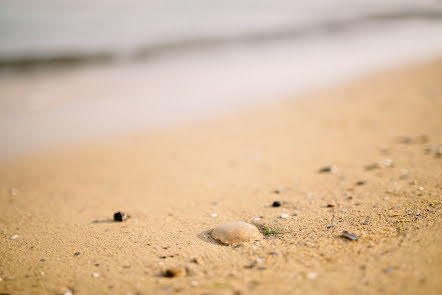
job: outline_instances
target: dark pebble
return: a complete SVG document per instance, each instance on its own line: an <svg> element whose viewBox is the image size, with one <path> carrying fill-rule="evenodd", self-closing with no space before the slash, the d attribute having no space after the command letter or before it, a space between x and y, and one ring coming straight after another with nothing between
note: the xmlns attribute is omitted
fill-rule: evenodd
<svg viewBox="0 0 442 295"><path fill-rule="evenodd" d="M355 241L359 239L358 238L355 234L352 234L346 231L343 231L342 233L342 237L347 238L347 239Z"/></svg>
<svg viewBox="0 0 442 295"><path fill-rule="evenodd" d="M333 225L329 225L328 227L327 225L327 229L330 229L334 227Z"/></svg>
<svg viewBox="0 0 442 295"><path fill-rule="evenodd" d="M76 256L80 255L80 252L76 252L75 251L74 256Z"/></svg>
<svg viewBox="0 0 442 295"><path fill-rule="evenodd" d="M281 205L282 204L278 201L274 201L272 205L272 207L280 207Z"/></svg>
<svg viewBox="0 0 442 295"><path fill-rule="evenodd" d="M45 262L47 260L45 259L40 259L41 262Z"/></svg>
<svg viewBox="0 0 442 295"><path fill-rule="evenodd" d="M319 169L319 173L329 173L334 172L335 168L332 166L325 166L327 167L323 167Z"/></svg>
<svg viewBox="0 0 442 295"><path fill-rule="evenodd" d="M114 214L114 221L122 222L123 221L127 219L128 217L126 213L122 212L117 212L115 213Z"/></svg>
<svg viewBox="0 0 442 295"><path fill-rule="evenodd" d="M366 181L359 181L355 183L357 184L355 185L357 185L361 186L366 184Z"/></svg>
<svg viewBox="0 0 442 295"><path fill-rule="evenodd" d="M181 268L173 268L169 269L164 272L164 276L170 278L180 276L184 274L185 273L185 269Z"/></svg>

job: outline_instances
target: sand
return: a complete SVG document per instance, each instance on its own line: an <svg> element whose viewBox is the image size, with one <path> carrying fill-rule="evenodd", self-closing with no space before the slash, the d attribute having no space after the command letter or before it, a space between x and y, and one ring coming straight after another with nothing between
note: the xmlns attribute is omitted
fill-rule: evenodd
<svg viewBox="0 0 442 295"><path fill-rule="evenodd" d="M384 71L287 101L240 111L201 122L139 134L65 147L2 163L0 169L0 293L21 294L61 294L69 290L76 294L343 294L440 294L442 290L441 180L442 160L432 146L442 144L442 59ZM239 246L225 246L209 237L210 231L219 224L236 220L253 223L263 232L272 232L264 239L244 243ZM131 217L123 222L112 222L115 211L127 212ZM168 278L162 275L167 268L184 269L178 277ZM341 238L342 231L357 234L357 241ZM337 168L334 173L318 173L318 169L331 165ZM281 201L282 207L272 207L273 201ZM378 163L371 171L364 167Z"/></svg>

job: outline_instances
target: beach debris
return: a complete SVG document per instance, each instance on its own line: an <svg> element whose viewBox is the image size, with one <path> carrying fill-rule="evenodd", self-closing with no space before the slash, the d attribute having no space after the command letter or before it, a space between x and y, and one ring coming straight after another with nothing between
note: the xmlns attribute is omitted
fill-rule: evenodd
<svg viewBox="0 0 442 295"><path fill-rule="evenodd" d="M253 218L253 221L260 221L261 219L261 217L257 217Z"/></svg>
<svg viewBox="0 0 442 295"><path fill-rule="evenodd" d="M338 169L334 166L327 166L320 168L318 172L321 173L335 173L337 170Z"/></svg>
<svg viewBox="0 0 442 295"><path fill-rule="evenodd" d="M315 272L311 272L307 273L306 277L311 280L312 280L316 279L318 274Z"/></svg>
<svg viewBox="0 0 442 295"><path fill-rule="evenodd" d="M204 264L204 262L202 258L200 257L195 257L191 259L191 263L192 262L196 264Z"/></svg>
<svg viewBox="0 0 442 295"><path fill-rule="evenodd" d="M16 239L18 236L19 235L12 235L14 236L10 236L9 239L12 240Z"/></svg>
<svg viewBox="0 0 442 295"><path fill-rule="evenodd" d="M185 274L186 270L183 268L170 268L166 270L163 275L166 277L171 278L180 276Z"/></svg>
<svg viewBox="0 0 442 295"><path fill-rule="evenodd" d="M272 207L280 207L281 205L282 204L278 201L274 201L272 204Z"/></svg>
<svg viewBox="0 0 442 295"><path fill-rule="evenodd" d="M346 231L343 231L341 235L341 236L350 240L356 241L357 239L358 241L358 237L354 234L350 233Z"/></svg>
<svg viewBox="0 0 442 295"><path fill-rule="evenodd" d="M213 217L217 217L219 215L217 213L213 213L209 216Z"/></svg>
<svg viewBox="0 0 442 295"><path fill-rule="evenodd" d="M379 164L377 163L372 163L374 164L370 164L366 166L365 165L365 170L370 171L372 170L381 168Z"/></svg>
<svg viewBox="0 0 442 295"><path fill-rule="evenodd" d="M361 186L366 184L366 181L360 180L362 181L358 181L357 180L356 185Z"/></svg>
<svg viewBox="0 0 442 295"><path fill-rule="evenodd" d="M79 256L80 254L80 252L76 252L75 251L74 256Z"/></svg>
<svg viewBox="0 0 442 295"><path fill-rule="evenodd" d="M282 214L280 217L284 219L289 217L289 214Z"/></svg>
<svg viewBox="0 0 442 295"><path fill-rule="evenodd" d="M17 194L17 189L13 187L11 188L10 188L9 192L10 196L16 196Z"/></svg>
<svg viewBox="0 0 442 295"><path fill-rule="evenodd" d="M281 187L279 188L274 190L273 193L278 194L280 194L286 191L286 188L285 187Z"/></svg>
<svg viewBox="0 0 442 295"><path fill-rule="evenodd" d="M118 211L119 212L114 213L114 221L121 222L127 219L128 217L128 215L126 213Z"/></svg>
<svg viewBox="0 0 442 295"><path fill-rule="evenodd" d="M74 295L73 290L69 289L67 290L62 294L65 295L73 295L73 293Z"/></svg>
<svg viewBox="0 0 442 295"><path fill-rule="evenodd" d="M332 202L331 202L327 204L327 207L332 208L336 206L336 203Z"/></svg>
<svg viewBox="0 0 442 295"><path fill-rule="evenodd" d="M392 160L388 158L385 159L384 158L381 162L380 160L380 164L384 166L385 167L392 167L393 165L393 160Z"/></svg>
<svg viewBox="0 0 442 295"><path fill-rule="evenodd" d="M253 225L245 222L239 221L232 221L234 222L225 223L220 225L213 230L211 234L211 238L218 240L224 244L228 245L232 244L236 244L247 241L253 238L259 238L261 235L257 228Z"/></svg>
<svg viewBox="0 0 442 295"><path fill-rule="evenodd" d="M417 188L419 189L417 190L423 191L424 189L425 188L421 186Z"/></svg>
<svg viewBox="0 0 442 295"><path fill-rule="evenodd" d="M100 274L96 272L94 272L93 274L92 272L92 277L96 278L100 277Z"/></svg>
<svg viewBox="0 0 442 295"><path fill-rule="evenodd" d="M429 140L429 136L425 135L418 136L414 137L406 135L407 136L402 136L398 137L398 142L404 144L420 144L427 143Z"/></svg>

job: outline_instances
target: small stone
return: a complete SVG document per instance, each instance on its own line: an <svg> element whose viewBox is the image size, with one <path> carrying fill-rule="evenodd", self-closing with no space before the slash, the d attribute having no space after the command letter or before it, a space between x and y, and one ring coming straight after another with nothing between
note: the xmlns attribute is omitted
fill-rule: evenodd
<svg viewBox="0 0 442 295"><path fill-rule="evenodd" d="M366 181L359 181L355 183L357 184L355 185L361 186L366 184Z"/></svg>
<svg viewBox="0 0 442 295"><path fill-rule="evenodd" d="M171 269L167 269L164 273L164 276L170 278L180 276L184 274L185 273L185 269L183 268L169 268Z"/></svg>
<svg viewBox="0 0 442 295"><path fill-rule="evenodd" d="M256 217L252 219L255 221L259 221L262 219L260 217Z"/></svg>
<svg viewBox="0 0 442 295"><path fill-rule="evenodd" d="M284 219L289 217L289 214L282 214L280 217Z"/></svg>
<svg viewBox="0 0 442 295"><path fill-rule="evenodd" d="M62 294L65 295L73 295L73 291L69 289L67 290Z"/></svg>
<svg viewBox="0 0 442 295"><path fill-rule="evenodd" d="M424 187L421 186L417 188L420 190L421 191L425 190L424 189Z"/></svg>
<svg viewBox="0 0 442 295"><path fill-rule="evenodd" d="M261 235L257 228L253 225L240 221L236 221L227 223L220 225L213 230L211 234L211 238L218 240L227 245L234 244L238 244L249 240L253 238L255 239L261 237Z"/></svg>
<svg viewBox="0 0 442 295"><path fill-rule="evenodd" d="M347 239L355 241L359 239L358 238L355 234L350 233L346 231L343 231L342 233L342 237L347 238Z"/></svg>
<svg viewBox="0 0 442 295"><path fill-rule="evenodd" d="M381 163L383 166L388 167L392 167L393 165L393 161L391 159L387 158L383 160L382 159Z"/></svg>
<svg viewBox="0 0 442 295"><path fill-rule="evenodd" d="M76 252L75 251L74 256L79 256L80 254L80 252Z"/></svg>
<svg viewBox="0 0 442 295"><path fill-rule="evenodd" d="M270 253L270 254L276 256L280 255L281 254L277 251L273 251L271 252Z"/></svg>
<svg viewBox="0 0 442 295"><path fill-rule="evenodd" d="M334 166L327 166L323 167L319 169L319 173L335 173L337 170L338 169Z"/></svg>
<svg viewBox="0 0 442 295"><path fill-rule="evenodd" d="M17 238L18 236L19 235L14 235L8 238L11 240L13 240Z"/></svg>
<svg viewBox="0 0 442 295"><path fill-rule="evenodd" d="M284 187L280 187L282 188L275 189L273 192L273 193L278 194L280 194L286 191L286 188Z"/></svg>
<svg viewBox="0 0 442 295"><path fill-rule="evenodd" d="M272 205L272 207L280 207L281 205L282 204L278 201L274 201Z"/></svg>
<svg viewBox="0 0 442 295"><path fill-rule="evenodd" d="M317 273L315 272L310 272L307 274L307 278L311 280L313 280L317 278Z"/></svg>
<svg viewBox="0 0 442 295"><path fill-rule="evenodd" d="M213 217L217 217L219 215L217 213L213 213L209 216Z"/></svg>
<svg viewBox="0 0 442 295"><path fill-rule="evenodd" d="M114 213L114 221L121 222L127 219L128 217L126 213L122 212L119 211L119 212Z"/></svg>
<svg viewBox="0 0 442 295"><path fill-rule="evenodd" d="M204 262L201 257L196 257L192 259L191 258L191 262L198 264L204 264Z"/></svg>
<svg viewBox="0 0 442 295"><path fill-rule="evenodd" d="M41 262L45 262L47 260L43 258L44 259L40 259Z"/></svg>
<svg viewBox="0 0 442 295"><path fill-rule="evenodd" d="M264 260L264 258L260 257L261 258L257 258L256 261L258 263L262 263Z"/></svg>
<svg viewBox="0 0 442 295"><path fill-rule="evenodd" d="M370 171L375 169L379 169L380 167L381 166L377 163L375 163L365 166L365 170Z"/></svg>
<svg viewBox="0 0 442 295"><path fill-rule="evenodd" d="M328 203L327 206L328 207L332 208L336 206L336 204L334 203Z"/></svg>
<svg viewBox="0 0 442 295"><path fill-rule="evenodd" d="M333 225L329 225L328 227L327 225L327 229L330 229L334 227Z"/></svg>
<svg viewBox="0 0 442 295"><path fill-rule="evenodd" d="M92 277L96 278L100 277L100 274L95 272L93 274L92 272Z"/></svg>

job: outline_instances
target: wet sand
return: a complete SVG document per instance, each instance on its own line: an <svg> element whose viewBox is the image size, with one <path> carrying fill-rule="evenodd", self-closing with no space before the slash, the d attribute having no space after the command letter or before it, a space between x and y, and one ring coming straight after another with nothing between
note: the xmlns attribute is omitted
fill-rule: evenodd
<svg viewBox="0 0 442 295"><path fill-rule="evenodd" d="M383 72L277 104L254 108L193 124L62 148L2 163L0 169L0 293L23 294L62 294L69 289L75 294L328 294L332 293L387 294L440 294L442 290L441 182L442 160L437 149L442 143L442 60L438 59ZM244 243L239 246L225 246L211 239L208 234L216 225L235 220L256 224L262 232L271 231L264 239ZM112 222L113 213L122 210L131 216L125 222ZM162 275L169 268L185 269L179 277L167 278ZM358 235L357 241L341 238L342 230ZM333 165L337 171L319 173L319 168ZM272 207L273 201L281 201L282 207Z"/></svg>

